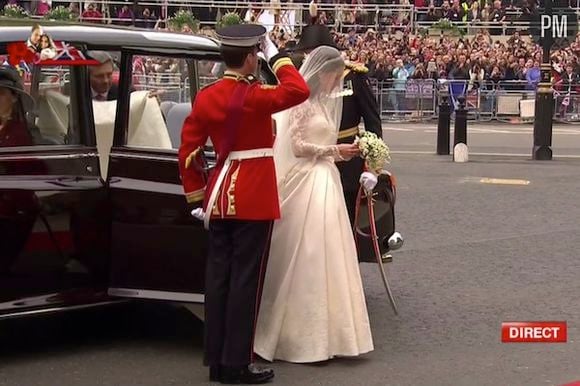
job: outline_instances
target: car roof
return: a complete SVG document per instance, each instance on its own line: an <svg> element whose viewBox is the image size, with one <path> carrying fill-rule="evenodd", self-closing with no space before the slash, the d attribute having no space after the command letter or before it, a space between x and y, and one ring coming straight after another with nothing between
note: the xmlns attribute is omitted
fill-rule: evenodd
<svg viewBox="0 0 580 386"><path fill-rule="evenodd" d="M41 23L42 29L55 41L63 41L69 43L76 43L85 44L90 49L100 49L119 50L121 47L131 49L131 48L145 50L149 54L160 53L174 53L208 55L219 55L219 41L205 36L130 28L83 25L47 25L50 23ZM27 41L30 35L33 22L28 25L8 26L0 27L0 43Z"/></svg>

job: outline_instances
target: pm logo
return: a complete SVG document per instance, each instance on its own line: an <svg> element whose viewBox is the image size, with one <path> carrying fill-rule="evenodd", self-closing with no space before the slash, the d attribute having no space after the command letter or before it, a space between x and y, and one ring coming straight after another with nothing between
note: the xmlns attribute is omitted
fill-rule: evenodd
<svg viewBox="0 0 580 386"><path fill-rule="evenodd" d="M536 11L532 18L530 29L532 36L537 43L542 45L546 44L553 49L559 49L568 47L571 43L575 41L578 30L578 16L574 10L568 6L563 5L561 1L552 1L552 12L547 12L543 9Z"/></svg>
<svg viewBox="0 0 580 386"><path fill-rule="evenodd" d="M541 15L541 37L543 38L551 33L552 38L557 38L559 39L568 38L568 23L569 15L565 14L560 15Z"/></svg>

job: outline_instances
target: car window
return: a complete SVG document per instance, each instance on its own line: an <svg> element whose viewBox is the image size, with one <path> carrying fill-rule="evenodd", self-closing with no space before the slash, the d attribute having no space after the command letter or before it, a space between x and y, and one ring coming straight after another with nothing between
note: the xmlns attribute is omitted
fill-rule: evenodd
<svg viewBox="0 0 580 386"><path fill-rule="evenodd" d="M198 61L199 84L199 88L202 88L214 82L222 77L226 69L226 67L223 61L203 60ZM258 74L258 79L263 83L272 83L268 80L273 78L271 76L267 76L261 69Z"/></svg>
<svg viewBox="0 0 580 386"><path fill-rule="evenodd" d="M179 103L186 102L188 98L185 85L189 82L187 64L185 59L168 57L148 56L135 56L133 60L133 86L136 91L140 91L147 90L155 93L157 97L161 102L165 101Z"/></svg>
<svg viewBox="0 0 580 386"><path fill-rule="evenodd" d="M75 131L80 129L71 123L71 108L69 95L71 78L70 66L44 66L24 65L13 67L6 64L3 66L14 70L19 74L25 91L13 93L17 98L11 100L10 106L4 103L12 118L4 125L0 139L0 147L16 147L42 145L79 145L80 137ZM0 89L0 94L4 93Z"/></svg>
<svg viewBox="0 0 580 386"><path fill-rule="evenodd" d="M198 85L200 89L222 78L226 69L225 63L223 61L205 60L198 61L199 85ZM276 84L275 75L265 73L262 68L258 72L257 79L263 83L268 84ZM272 78L274 78L274 82L271 82Z"/></svg>
<svg viewBox="0 0 580 386"><path fill-rule="evenodd" d="M74 138L80 138L72 132L75 128L70 124L71 112L70 98L71 78L71 71L69 66L43 66L39 68L37 91L34 96L36 100L36 111L35 124L38 129L43 141L49 144L74 144Z"/></svg>
<svg viewBox="0 0 580 386"><path fill-rule="evenodd" d="M214 82L218 79L222 77L225 70L225 66L223 62L219 61L203 60L198 61L199 84L199 88L202 88Z"/></svg>
<svg viewBox="0 0 580 386"><path fill-rule="evenodd" d="M152 56L141 55L133 57L133 69L127 147L145 147L161 149L179 149L181 130L184 121L191 110L191 106L189 70L186 59L167 56Z"/></svg>

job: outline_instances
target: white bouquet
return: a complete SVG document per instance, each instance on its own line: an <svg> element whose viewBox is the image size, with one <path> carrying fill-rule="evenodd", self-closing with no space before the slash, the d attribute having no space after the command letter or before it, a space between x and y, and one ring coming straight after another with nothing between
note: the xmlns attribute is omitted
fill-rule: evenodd
<svg viewBox="0 0 580 386"><path fill-rule="evenodd" d="M386 164L390 162L390 152L388 147L385 142L374 133L365 131L359 136L357 136L354 143L357 144L361 154L361 156L366 162L370 170L376 172L380 172Z"/></svg>

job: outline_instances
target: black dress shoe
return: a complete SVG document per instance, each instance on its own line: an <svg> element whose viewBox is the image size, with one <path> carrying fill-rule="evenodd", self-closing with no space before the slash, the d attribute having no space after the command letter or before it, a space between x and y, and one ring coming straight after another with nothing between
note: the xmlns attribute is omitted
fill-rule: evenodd
<svg viewBox="0 0 580 386"><path fill-rule="evenodd" d="M261 369L251 364L244 367L222 367L220 382L224 384L259 384L266 383L274 377L274 371L271 369Z"/></svg>
<svg viewBox="0 0 580 386"><path fill-rule="evenodd" d="M382 263L389 263L393 261L393 258L391 254L385 254L381 256Z"/></svg>
<svg viewBox="0 0 580 386"><path fill-rule="evenodd" d="M212 382L216 382L220 381L221 370L221 366L217 365L213 365L211 366L210 367L210 381Z"/></svg>

